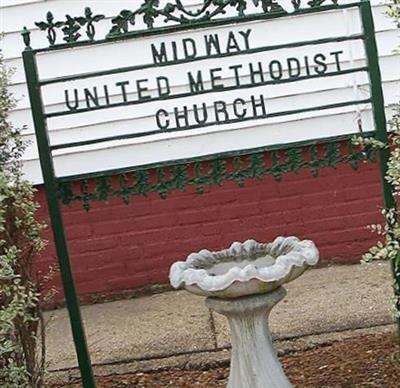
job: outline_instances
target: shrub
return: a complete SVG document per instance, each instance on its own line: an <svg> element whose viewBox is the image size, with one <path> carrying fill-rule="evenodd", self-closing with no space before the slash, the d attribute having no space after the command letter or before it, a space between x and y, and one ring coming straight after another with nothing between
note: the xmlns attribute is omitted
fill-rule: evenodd
<svg viewBox="0 0 400 388"><path fill-rule="evenodd" d="M5 67L3 59L0 52L0 386L6 388L43 387L43 375L45 363L45 351L43 318L39 301L39 286L34 267L34 259L38 253L42 251L45 245L40 236L44 226L35 220L35 213L38 206L34 200L34 190L31 184L23 178L21 167L21 158L25 148L21 135L21 130L14 128L9 119L9 114L15 103L9 91L9 81L12 72Z"/></svg>
<svg viewBox="0 0 400 388"><path fill-rule="evenodd" d="M377 259L389 259L391 260L394 277L394 283L393 283L395 294L393 301L393 314L400 324L400 233L399 210L393 208L382 211L384 218L384 225L371 225L370 229L378 234L382 239L363 256L363 261L366 262ZM400 195L400 100L394 109L394 113L389 123L389 127L391 131L389 138L389 144L385 145L374 139L355 139L355 143L378 148L389 147L390 152L385 179L392 185L392 191L397 203ZM394 0L388 9L387 14L397 25L400 29L400 0Z"/></svg>

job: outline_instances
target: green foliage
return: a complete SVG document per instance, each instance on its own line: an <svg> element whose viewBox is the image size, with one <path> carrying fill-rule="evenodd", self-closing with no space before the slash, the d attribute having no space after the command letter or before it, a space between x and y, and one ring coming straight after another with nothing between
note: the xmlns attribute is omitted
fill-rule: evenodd
<svg viewBox="0 0 400 388"><path fill-rule="evenodd" d="M384 218L384 225L371 225L369 228L381 238L363 257L363 262L368 262L379 259L387 259L391 260L394 276L394 281L393 283L395 294L393 301L393 311L395 318L400 319L400 233L399 210L395 209L382 210ZM389 144L386 145L374 139L364 139L360 138L354 139L354 143L370 146L377 148L389 147L390 151L390 155L387 168L386 179L392 186L393 194L396 200L400 195L400 101L395 108L394 114L389 123L391 131ZM387 11L387 15L392 18L400 29L400 0L394 0Z"/></svg>
<svg viewBox="0 0 400 388"><path fill-rule="evenodd" d="M392 5L391 3L388 7L387 15L393 19L399 28L400 28L400 0L393 0Z"/></svg>
<svg viewBox="0 0 400 388"><path fill-rule="evenodd" d="M0 387L8 388L43 387L44 354L44 334L43 321L39 303L39 285L34 271L33 262L36 255L44 248L45 244L40 235L44 226L35 220L35 212L38 206L34 201L34 191L30 183L23 179L21 168L21 158L25 147L21 137L20 130L14 128L9 120L9 114L14 105L14 101L8 90L11 71L4 68L3 59L0 52Z"/></svg>

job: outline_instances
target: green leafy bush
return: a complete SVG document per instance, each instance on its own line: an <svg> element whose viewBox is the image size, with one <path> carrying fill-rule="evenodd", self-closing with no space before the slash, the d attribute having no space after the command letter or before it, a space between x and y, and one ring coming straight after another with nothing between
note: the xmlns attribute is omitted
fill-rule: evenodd
<svg viewBox="0 0 400 388"><path fill-rule="evenodd" d="M393 312L396 319L400 321L400 225L399 218L400 214L398 209L388 209L382 211L385 221L383 225L370 225L370 229L378 234L382 239L363 256L363 261L366 262L377 259L390 259L392 264L394 279L393 283L395 294L393 301ZM398 205L400 205L399 201L400 193L400 101L394 109L394 114L388 124L391 130L388 146L374 139L365 139L361 138L355 139L355 143L378 148L389 147L390 151L390 155L387 167L386 179L392 186L392 191ZM394 0L392 4L388 7L387 15L392 18L400 29L400 0Z"/></svg>
<svg viewBox="0 0 400 388"><path fill-rule="evenodd" d="M11 72L4 65L3 59L0 52L0 387L7 388L42 387L45 362L44 341L44 327L39 298L39 283L35 273L34 264L34 258L46 246L40 236L44 225L36 221L35 214L38 206L34 200L34 190L31 184L24 179L21 169L21 157L24 151L25 147L19 130L13 127L9 120L9 114L15 103L9 91L9 83Z"/></svg>

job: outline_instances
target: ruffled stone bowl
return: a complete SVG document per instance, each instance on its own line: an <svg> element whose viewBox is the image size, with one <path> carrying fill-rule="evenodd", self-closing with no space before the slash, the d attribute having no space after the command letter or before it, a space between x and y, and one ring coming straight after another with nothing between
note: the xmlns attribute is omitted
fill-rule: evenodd
<svg viewBox="0 0 400 388"><path fill-rule="evenodd" d="M278 237L271 243L259 243L253 240L248 240L243 243L234 242L229 249L216 252L211 252L205 249L189 255L185 261L175 262L171 267L169 276L171 285L175 288L185 287L188 291L199 295L223 298L235 298L247 295L268 293L300 276L308 267L317 263L319 258L319 253L313 242L309 240L301 240L293 237Z"/></svg>
<svg viewBox="0 0 400 388"><path fill-rule="evenodd" d="M216 252L205 250L190 254L184 262L180 261L173 264L170 270L170 283L175 288L184 288L195 294L207 296L206 305L211 309L227 317L231 332L231 362L228 388L290 388L291 384L286 377L273 348L268 323L268 317L272 308L285 297L286 292L282 285L300 276L308 267L317 263L319 256L318 251L313 242L308 240L301 241L295 237L278 237L271 243L261 243L251 240L242 243L234 242L229 249Z"/></svg>

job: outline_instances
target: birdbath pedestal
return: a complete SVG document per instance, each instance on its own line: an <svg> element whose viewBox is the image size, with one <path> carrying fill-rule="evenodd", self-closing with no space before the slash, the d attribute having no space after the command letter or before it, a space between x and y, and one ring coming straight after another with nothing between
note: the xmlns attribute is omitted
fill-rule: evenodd
<svg viewBox="0 0 400 388"><path fill-rule="evenodd" d="M205 304L211 309L227 317L230 326L232 350L228 388L286 388L291 386L283 371L280 363L273 348L268 323L269 314L274 305L284 298L286 290L281 287L269 293L242 297L235 299L223 299L208 297Z"/></svg>
<svg viewBox="0 0 400 388"><path fill-rule="evenodd" d="M207 297L206 304L209 308L227 317L231 332L232 353L228 388L287 388L291 386L283 371L272 345L268 324L268 317L271 309L287 294L282 285L300 276L309 266L317 263L319 256L318 251L312 241L306 240L301 241L295 237L278 237L271 243L259 243L251 239L243 243L234 242L229 249L216 252L205 250L190 254L185 261L178 261L170 267L170 283L175 288L183 287L189 292Z"/></svg>

